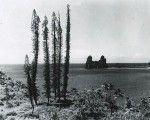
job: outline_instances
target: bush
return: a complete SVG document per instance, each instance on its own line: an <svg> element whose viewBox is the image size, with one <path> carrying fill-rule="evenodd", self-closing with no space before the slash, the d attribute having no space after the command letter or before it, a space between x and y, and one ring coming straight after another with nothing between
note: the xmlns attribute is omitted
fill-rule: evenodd
<svg viewBox="0 0 150 120"><path fill-rule="evenodd" d="M14 107L13 104L9 103L11 102L6 102L6 106L7 108L11 108Z"/></svg>
<svg viewBox="0 0 150 120"><path fill-rule="evenodd" d="M0 120L5 120L3 115L1 113L0 116Z"/></svg>
<svg viewBox="0 0 150 120"><path fill-rule="evenodd" d="M128 110L126 111L121 111L117 112L112 115L109 115L102 120L143 120L144 119L143 115L139 112L135 112Z"/></svg>
<svg viewBox="0 0 150 120"><path fill-rule="evenodd" d="M0 106L3 106L4 105L2 101L0 101Z"/></svg>
<svg viewBox="0 0 150 120"><path fill-rule="evenodd" d="M17 113L13 111L6 114L8 115L5 116L16 116L17 114Z"/></svg>
<svg viewBox="0 0 150 120"><path fill-rule="evenodd" d="M53 114L52 120L59 120L59 118L56 112Z"/></svg>
<svg viewBox="0 0 150 120"><path fill-rule="evenodd" d="M14 116L13 118L10 118L10 120L15 120Z"/></svg>
<svg viewBox="0 0 150 120"><path fill-rule="evenodd" d="M15 106L20 106L21 102L16 101L14 102Z"/></svg>
<svg viewBox="0 0 150 120"><path fill-rule="evenodd" d="M100 90L95 90L94 89L87 91L88 90L84 90L84 91L79 93L76 100L75 105L75 106L79 108L81 113L81 116L99 117L102 116L104 117L107 110L107 106L106 108L104 100L102 97L102 94Z"/></svg>
<svg viewBox="0 0 150 120"><path fill-rule="evenodd" d="M19 87L18 88L26 89L28 87L20 81L18 81L14 84L17 84L15 85Z"/></svg>
<svg viewBox="0 0 150 120"><path fill-rule="evenodd" d="M24 117L29 117L27 118L35 119L33 118L39 119L39 114L25 114Z"/></svg>

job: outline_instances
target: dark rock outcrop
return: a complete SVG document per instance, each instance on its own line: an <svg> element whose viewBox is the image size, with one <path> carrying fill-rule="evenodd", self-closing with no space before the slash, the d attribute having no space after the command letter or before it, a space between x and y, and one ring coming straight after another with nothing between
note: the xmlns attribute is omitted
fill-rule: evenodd
<svg viewBox="0 0 150 120"><path fill-rule="evenodd" d="M92 60L92 56L88 56L85 67L87 69L91 69L95 68L99 69L100 68L107 68L108 66L106 62L106 58L102 55L99 61L94 61Z"/></svg>

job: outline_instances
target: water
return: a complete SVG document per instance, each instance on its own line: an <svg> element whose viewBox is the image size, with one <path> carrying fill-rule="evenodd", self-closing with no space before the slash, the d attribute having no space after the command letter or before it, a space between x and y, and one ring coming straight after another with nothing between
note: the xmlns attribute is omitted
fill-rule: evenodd
<svg viewBox="0 0 150 120"><path fill-rule="evenodd" d="M114 68L109 69L89 70L84 69L84 67L85 66L77 64L79 65L71 65L70 69L69 80L69 89L72 88L76 88L80 90L92 88L96 88L100 86L101 84L105 82L109 82L115 85L116 88L119 88L123 90L123 92L133 99L140 99L141 97L145 97L150 96L150 69L146 68L129 69L125 68L116 69ZM5 71L7 75L13 78L14 80L18 80L23 82L26 83L26 79L24 74L23 65L0 65L0 70ZM38 84L43 84L43 75L42 77L43 71L43 67L44 66L40 65L38 71ZM41 87L38 89L42 89L42 85Z"/></svg>

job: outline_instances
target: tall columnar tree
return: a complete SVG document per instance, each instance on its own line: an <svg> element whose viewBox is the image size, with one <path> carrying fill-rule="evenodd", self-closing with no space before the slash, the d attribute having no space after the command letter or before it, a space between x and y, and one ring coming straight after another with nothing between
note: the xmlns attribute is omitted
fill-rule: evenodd
<svg viewBox="0 0 150 120"><path fill-rule="evenodd" d="M37 104L37 97L38 95L36 85L37 68L38 62L39 47L39 25L40 19L38 15L37 16L36 12L34 8L33 12L31 25L31 29L33 36L32 41L33 39L33 51L34 57L32 62L31 77L33 84L33 95L36 106Z"/></svg>
<svg viewBox="0 0 150 120"><path fill-rule="evenodd" d="M64 75L63 90L64 100L66 100L66 95L67 91L68 81L69 77L68 79L69 70L69 66L70 54L70 7L71 6L67 5L67 19L66 34L66 54L65 58L64 71Z"/></svg>
<svg viewBox="0 0 150 120"><path fill-rule="evenodd" d="M58 78L57 76L57 94L60 101L60 89L61 85L60 87L61 82L61 78L62 68L61 70L62 64L62 29L60 19L60 15L58 15L57 26L57 36L58 42L57 40L58 45L57 49L58 53L58 61L57 74Z"/></svg>
<svg viewBox="0 0 150 120"><path fill-rule="evenodd" d="M49 103L51 89L50 91L50 63L49 50L48 35L49 31L47 26L48 24L48 20L46 16L45 17L42 25L43 29L43 42L44 56L44 74L45 84L46 94L48 101L48 105Z"/></svg>
<svg viewBox="0 0 150 120"><path fill-rule="evenodd" d="M56 52L56 40L57 42L56 33L56 17L55 12L53 12L52 17L52 48L53 52L52 57L52 66L53 76L52 74L53 85L55 97L56 99L57 89L57 67L56 60L57 62L56 57L57 59Z"/></svg>
<svg viewBox="0 0 150 120"><path fill-rule="evenodd" d="M31 67L29 61L28 55L26 55L25 58L24 70L27 80L27 86L29 98L33 109L34 110L33 96L32 89L32 82L30 73L31 69Z"/></svg>

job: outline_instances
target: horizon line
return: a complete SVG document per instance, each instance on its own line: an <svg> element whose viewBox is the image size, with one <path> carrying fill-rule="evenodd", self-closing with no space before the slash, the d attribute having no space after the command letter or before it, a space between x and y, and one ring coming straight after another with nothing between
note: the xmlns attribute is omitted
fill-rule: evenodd
<svg viewBox="0 0 150 120"><path fill-rule="evenodd" d="M149 64L150 62L108 62L110 63L106 63L109 64ZM0 65L24 65L24 63L0 63ZM84 63L69 63L72 64L86 64ZM37 63L41 65L41 64L45 64L43 63ZM63 62L62 64L64 64Z"/></svg>

